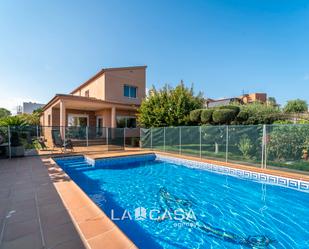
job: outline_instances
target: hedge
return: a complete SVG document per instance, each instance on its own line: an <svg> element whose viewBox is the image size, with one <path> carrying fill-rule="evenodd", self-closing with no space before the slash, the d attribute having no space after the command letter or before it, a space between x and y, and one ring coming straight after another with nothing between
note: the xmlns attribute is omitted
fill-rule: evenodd
<svg viewBox="0 0 309 249"><path fill-rule="evenodd" d="M215 109L204 109L203 111L202 109L201 118L201 122L204 124L208 124L212 122L212 117L214 110Z"/></svg>
<svg viewBox="0 0 309 249"><path fill-rule="evenodd" d="M234 110L228 109L218 109L214 111L212 117L213 121L218 124L229 124L235 119L236 115Z"/></svg>
<svg viewBox="0 0 309 249"><path fill-rule="evenodd" d="M201 122L201 111L202 113L203 109L196 109L198 110L194 110L190 112L190 121L197 124Z"/></svg>
<svg viewBox="0 0 309 249"><path fill-rule="evenodd" d="M217 108L220 109L226 109L233 110L235 112L235 116L237 116L238 115L240 111L240 107L239 106L231 105L227 105L225 106L221 106Z"/></svg>

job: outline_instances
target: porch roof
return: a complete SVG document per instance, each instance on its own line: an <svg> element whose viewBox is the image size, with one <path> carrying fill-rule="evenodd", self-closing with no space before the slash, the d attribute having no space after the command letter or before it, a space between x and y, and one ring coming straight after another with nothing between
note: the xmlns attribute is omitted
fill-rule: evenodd
<svg viewBox="0 0 309 249"><path fill-rule="evenodd" d="M66 109L76 109L81 110L96 111L102 109L115 107L118 109L132 110L136 110L140 106L138 105L131 104L126 104L115 102L105 101L98 99L89 97L79 96L67 94L57 94L43 107L43 111L44 111L51 107L56 107L60 106L60 101L63 101Z"/></svg>

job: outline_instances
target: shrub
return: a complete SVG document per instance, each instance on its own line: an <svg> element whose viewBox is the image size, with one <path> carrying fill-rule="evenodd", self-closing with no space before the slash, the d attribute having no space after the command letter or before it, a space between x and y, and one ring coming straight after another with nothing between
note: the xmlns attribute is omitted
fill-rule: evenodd
<svg viewBox="0 0 309 249"><path fill-rule="evenodd" d="M201 112L204 110L202 109L196 109L198 110L194 110L190 112L190 121L196 124L199 124L201 121Z"/></svg>
<svg viewBox="0 0 309 249"><path fill-rule="evenodd" d="M235 116L238 115L239 111L240 113L240 107L235 105L227 105L225 106L221 106L217 108L222 109L226 109L233 110L235 112Z"/></svg>
<svg viewBox="0 0 309 249"><path fill-rule="evenodd" d="M213 121L218 124L229 124L234 120L236 115L235 116L235 111L228 109L218 109L214 111L212 117Z"/></svg>
<svg viewBox="0 0 309 249"><path fill-rule="evenodd" d="M5 118L2 118L0 121L0 126L25 126L27 124L25 120L20 116L9 116Z"/></svg>
<svg viewBox="0 0 309 249"><path fill-rule="evenodd" d="M238 147L242 154L245 159L250 159L251 157L251 155L250 154L253 147L253 145L250 138L246 135L243 135L240 140L238 146Z"/></svg>
<svg viewBox="0 0 309 249"><path fill-rule="evenodd" d="M242 124L247 121L249 117L249 113L247 111L243 110L241 110L236 117L236 119L235 119L237 124Z"/></svg>
<svg viewBox="0 0 309 249"><path fill-rule="evenodd" d="M212 122L212 117L214 110L215 109L204 109L203 111L202 109L201 116L201 122L204 124L208 124Z"/></svg>
<svg viewBox="0 0 309 249"><path fill-rule="evenodd" d="M305 100L295 99L297 100L292 100L288 101L284 108L284 112L289 113L300 113L307 112L308 110L308 105L306 101Z"/></svg>
<svg viewBox="0 0 309 249"><path fill-rule="evenodd" d="M308 149L309 133L309 125L273 125L269 131L267 147L268 151L268 159L275 161L295 161L301 160L302 156L302 152L304 149Z"/></svg>
<svg viewBox="0 0 309 249"><path fill-rule="evenodd" d="M281 113L279 109L276 107L272 106L268 106L257 102L242 106L241 109L240 113L243 112L247 112L249 116L246 121L245 119L242 124L253 124L251 125L260 124L271 124L277 120L283 119L282 118ZM242 113L243 117L247 114Z"/></svg>

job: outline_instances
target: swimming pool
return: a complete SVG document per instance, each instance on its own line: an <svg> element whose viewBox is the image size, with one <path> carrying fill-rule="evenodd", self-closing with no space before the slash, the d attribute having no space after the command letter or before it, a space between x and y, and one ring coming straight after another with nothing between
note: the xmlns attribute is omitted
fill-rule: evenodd
<svg viewBox="0 0 309 249"><path fill-rule="evenodd" d="M105 159L94 161L83 157L55 158L57 163L83 190L120 228L139 248L165 248L169 249L184 248L309 248L309 192L307 183L266 175L231 169L224 167L153 155Z"/></svg>

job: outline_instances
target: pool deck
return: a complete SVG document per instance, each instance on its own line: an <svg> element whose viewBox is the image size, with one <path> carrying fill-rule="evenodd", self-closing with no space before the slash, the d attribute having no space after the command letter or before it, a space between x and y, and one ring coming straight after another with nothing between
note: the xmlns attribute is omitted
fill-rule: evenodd
<svg viewBox="0 0 309 249"><path fill-rule="evenodd" d="M31 249L44 248L67 249L91 248L118 249L132 249L136 247L106 215L90 199L54 162L49 156L35 156L9 160L5 159L0 160L0 249ZM155 152L164 155L205 162L230 167L243 169L301 180L309 181L309 176L291 172L287 172L270 169L262 169L251 166L228 163L168 153ZM123 151L84 154L92 159L120 156L154 153L153 151L132 149Z"/></svg>

